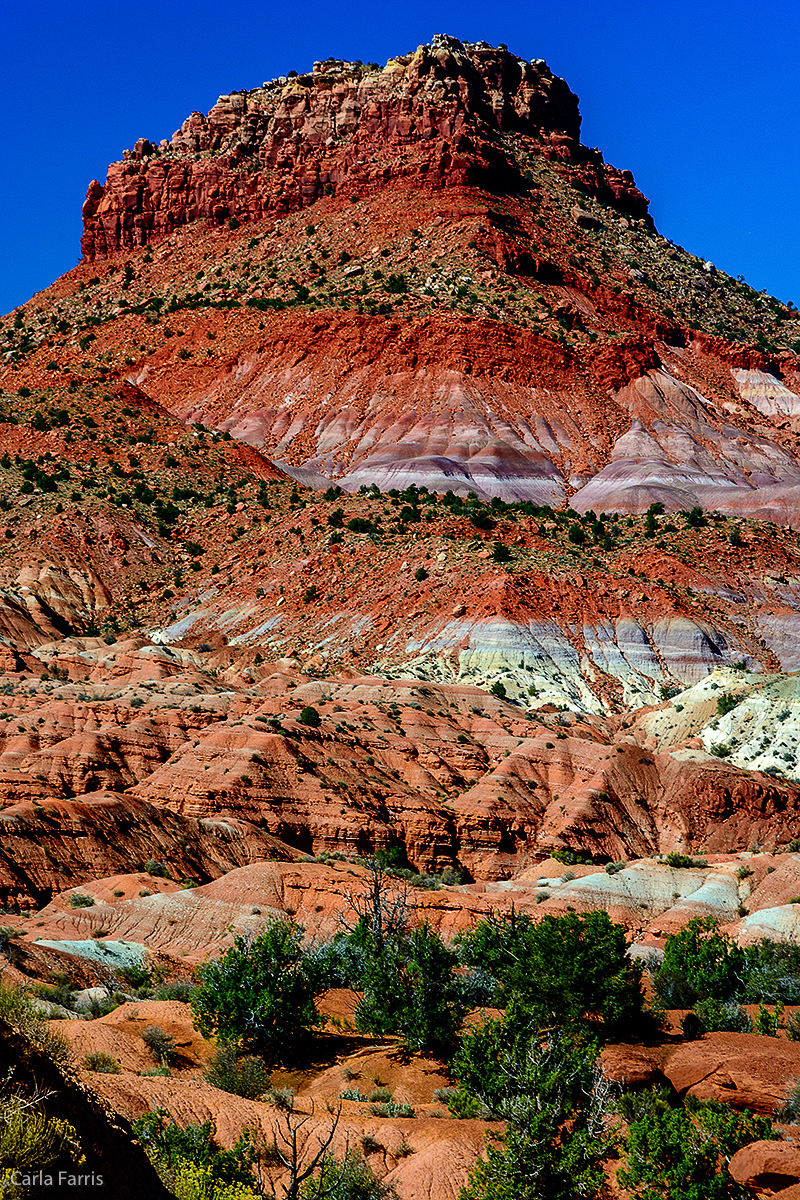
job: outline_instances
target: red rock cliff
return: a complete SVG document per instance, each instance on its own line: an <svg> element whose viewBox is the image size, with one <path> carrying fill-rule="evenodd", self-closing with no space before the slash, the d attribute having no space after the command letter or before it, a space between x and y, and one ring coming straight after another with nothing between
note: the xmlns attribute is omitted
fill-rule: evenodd
<svg viewBox="0 0 800 1200"><path fill-rule="evenodd" d="M581 146L577 96L539 60L527 63L505 50L436 35L430 44L375 69L333 59L315 64L311 74L274 80L257 89L221 96L207 116L194 112L170 140L155 146L143 138L109 169L105 184L91 182L83 210L83 255L89 260L159 239L191 221L255 220L270 212L283 213L310 205L324 193L362 193L379 189L388 179L402 177L412 186L478 185L496 192L524 187L517 168L518 152L535 152L579 166L584 184L601 198L636 216L646 216L647 203L628 173L607 166L598 151Z"/></svg>

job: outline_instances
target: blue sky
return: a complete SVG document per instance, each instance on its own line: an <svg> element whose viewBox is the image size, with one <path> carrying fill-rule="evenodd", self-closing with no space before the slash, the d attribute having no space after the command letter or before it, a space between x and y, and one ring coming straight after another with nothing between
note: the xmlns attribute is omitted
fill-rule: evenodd
<svg viewBox="0 0 800 1200"><path fill-rule="evenodd" d="M795 0L660 2L588 0L478 4L469 0L392 5L307 1L304 5L240 2L229 6L202 0L141 0L136 6L105 1L24 0L6 4L0 22L0 77L4 85L4 131L0 199L0 312L8 311L78 262L81 206L90 179L104 179L106 167L141 135L156 139L170 135L193 109L207 111L220 93L249 86L329 56L384 62L443 31L467 40L502 42L523 58L543 57L580 97L584 142L600 147L609 163L632 170L662 233L754 286L800 305L800 156L798 152L800 7Z"/></svg>

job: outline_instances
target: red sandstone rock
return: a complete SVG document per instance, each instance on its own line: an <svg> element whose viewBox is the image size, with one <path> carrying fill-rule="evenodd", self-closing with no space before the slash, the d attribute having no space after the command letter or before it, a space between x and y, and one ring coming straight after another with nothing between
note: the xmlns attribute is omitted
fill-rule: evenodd
<svg viewBox="0 0 800 1200"><path fill-rule="evenodd" d="M694 1095L701 1099L715 1099L739 1108L749 1108L758 1113L771 1116L782 1105L793 1082L800 1077L800 1045L783 1039L776 1039L747 1034L712 1033L678 1047L669 1057L663 1069L666 1077L679 1093Z"/></svg>
<svg viewBox="0 0 800 1200"><path fill-rule="evenodd" d="M744 1147L732 1156L728 1167L730 1175L739 1184L758 1193L777 1193L784 1197L784 1190L796 1191L800 1182L800 1147L794 1142L759 1141Z"/></svg>
<svg viewBox="0 0 800 1200"><path fill-rule="evenodd" d="M652 1086L663 1083L664 1077L656 1057L651 1053L639 1047L627 1045L606 1045L601 1052L601 1061L604 1075L625 1088L632 1089Z"/></svg>
<svg viewBox="0 0 800 1200"><path fill-rule="evenodd" d="M516 171L499 146L497 131L523 133L538 152L578 166L584 184L604 199L643 217L647 206L629 174L607 167L599 154L580 145L577 99L543 62L528 63L482 44L466 46L451 38L441 37L377 71L333 60L315 65L313 74L278 80L252 91L220 97L207 116L194 112L170 141L157 149L142 138L121 162L110 167L105 184L90 183L84 207L83 253L92 260L122 247L139 247L199 218L218 224L227 219L250 220L311 205L327 191L364 194L386 185L387 174L430 189L515 179ZM376 150L384 160L389 150L390 168L376 162Z"/></svg>

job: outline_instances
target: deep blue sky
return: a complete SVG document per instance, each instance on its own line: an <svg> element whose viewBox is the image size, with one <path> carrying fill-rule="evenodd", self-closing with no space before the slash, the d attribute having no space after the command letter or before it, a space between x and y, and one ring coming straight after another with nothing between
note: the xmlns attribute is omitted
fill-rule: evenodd
<svg viewBox="0 0 800 1200"><path fill-rule="evenodd" d="M471 0L406 0L404 4L307 2L303 4L165 0L123 5L112 0L21 0L6 4L0 22L0 77L3 83L2 183L0 198L0 312L7 312L74 265L79 257L80 211L87 185L141 135L156 139L170 135L193 109L207 111L220 93L250 86L329 56L384 62L443 31L467 40L504 42L521 57L543 57L580 97L584 142L600 147L609 162L633 171L662 233L757 287L800 305L800 161L798 152L800 8L796 0L671 0L523 0L480 5Z"/></svg>

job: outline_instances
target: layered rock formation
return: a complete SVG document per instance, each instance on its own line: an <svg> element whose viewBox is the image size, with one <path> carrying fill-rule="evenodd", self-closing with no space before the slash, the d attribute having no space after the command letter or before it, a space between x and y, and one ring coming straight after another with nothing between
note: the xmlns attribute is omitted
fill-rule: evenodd
<svg viewBox="0 0 800 1200"><path fill-rule="evenodd" d="M534 143L536 152L581 165L584 177L598 195L641 217L648 207L629 174L606 167L599 153L580 146L577 100L564 81L552 75L542 59L530 63L483 43L465 44L440 35L414 53L390 60L384 68L331 60L314 64L311 74L279 78L256 89L221 96L207 116L194 112L170 138L155 145L143 138L109 171L105 184L91 183L84 207L83 253L91 260L123 248L140 247L194 221L252 220L309 206L327 193L367 194L383 187L392 176L412 187L446 188L459 185L519 187L522 181L502 142L503 133L522 133Z"/></svg>
<svg viewBox="0 0 800 1200"><path fill-rule="evenodd" d="M221 100L158 146L143 139L90 188L84 212L84 262L0 326L0 895L7 977L23 983L70 979L83 1006L135 981L142 966L182 981L196 964L277 918L298 920L314 940L334 937L369 883L363 857L390 848L413 912L448 938L494 911L538 916L603 909L624 926L634 956L657 962L664 940L694 917L713 918L739 944L800 937L800 693L794 673L800 665L800 320L797 313L658 236L632 178L580 144L577 99L541 62L440 36L384 68L334 61ZM360 1143L402 1195L454 1200L485 1140L484 1121L443 1121L438 1064L340 1034L353 1017L353 992L322 998L326 1063L299 1081L298 1113L343 1103L335 1150ZM69 1019L63 1027L77 1054L110 1053L123 1069L91 1081L128 1118L164 1103L179 1122L212 1120L229 1147L246 1126L273 1140L277 1109L215 1090L200 1075L209 1051L179 1003L143 1001L96 1021ZM606 1047L609 1076L771 1110L782 1100L798 1054L772 1039L725 1033L684 1046ZM341 1091L362 1073L388 1080L418 1117L378 1119ZM794 1157L753 1146L734 1176L755 1189L794 1180ZM141 1033L147 1020L160 1022L180 1048L172 1077L152 1076Z"/></svg>

